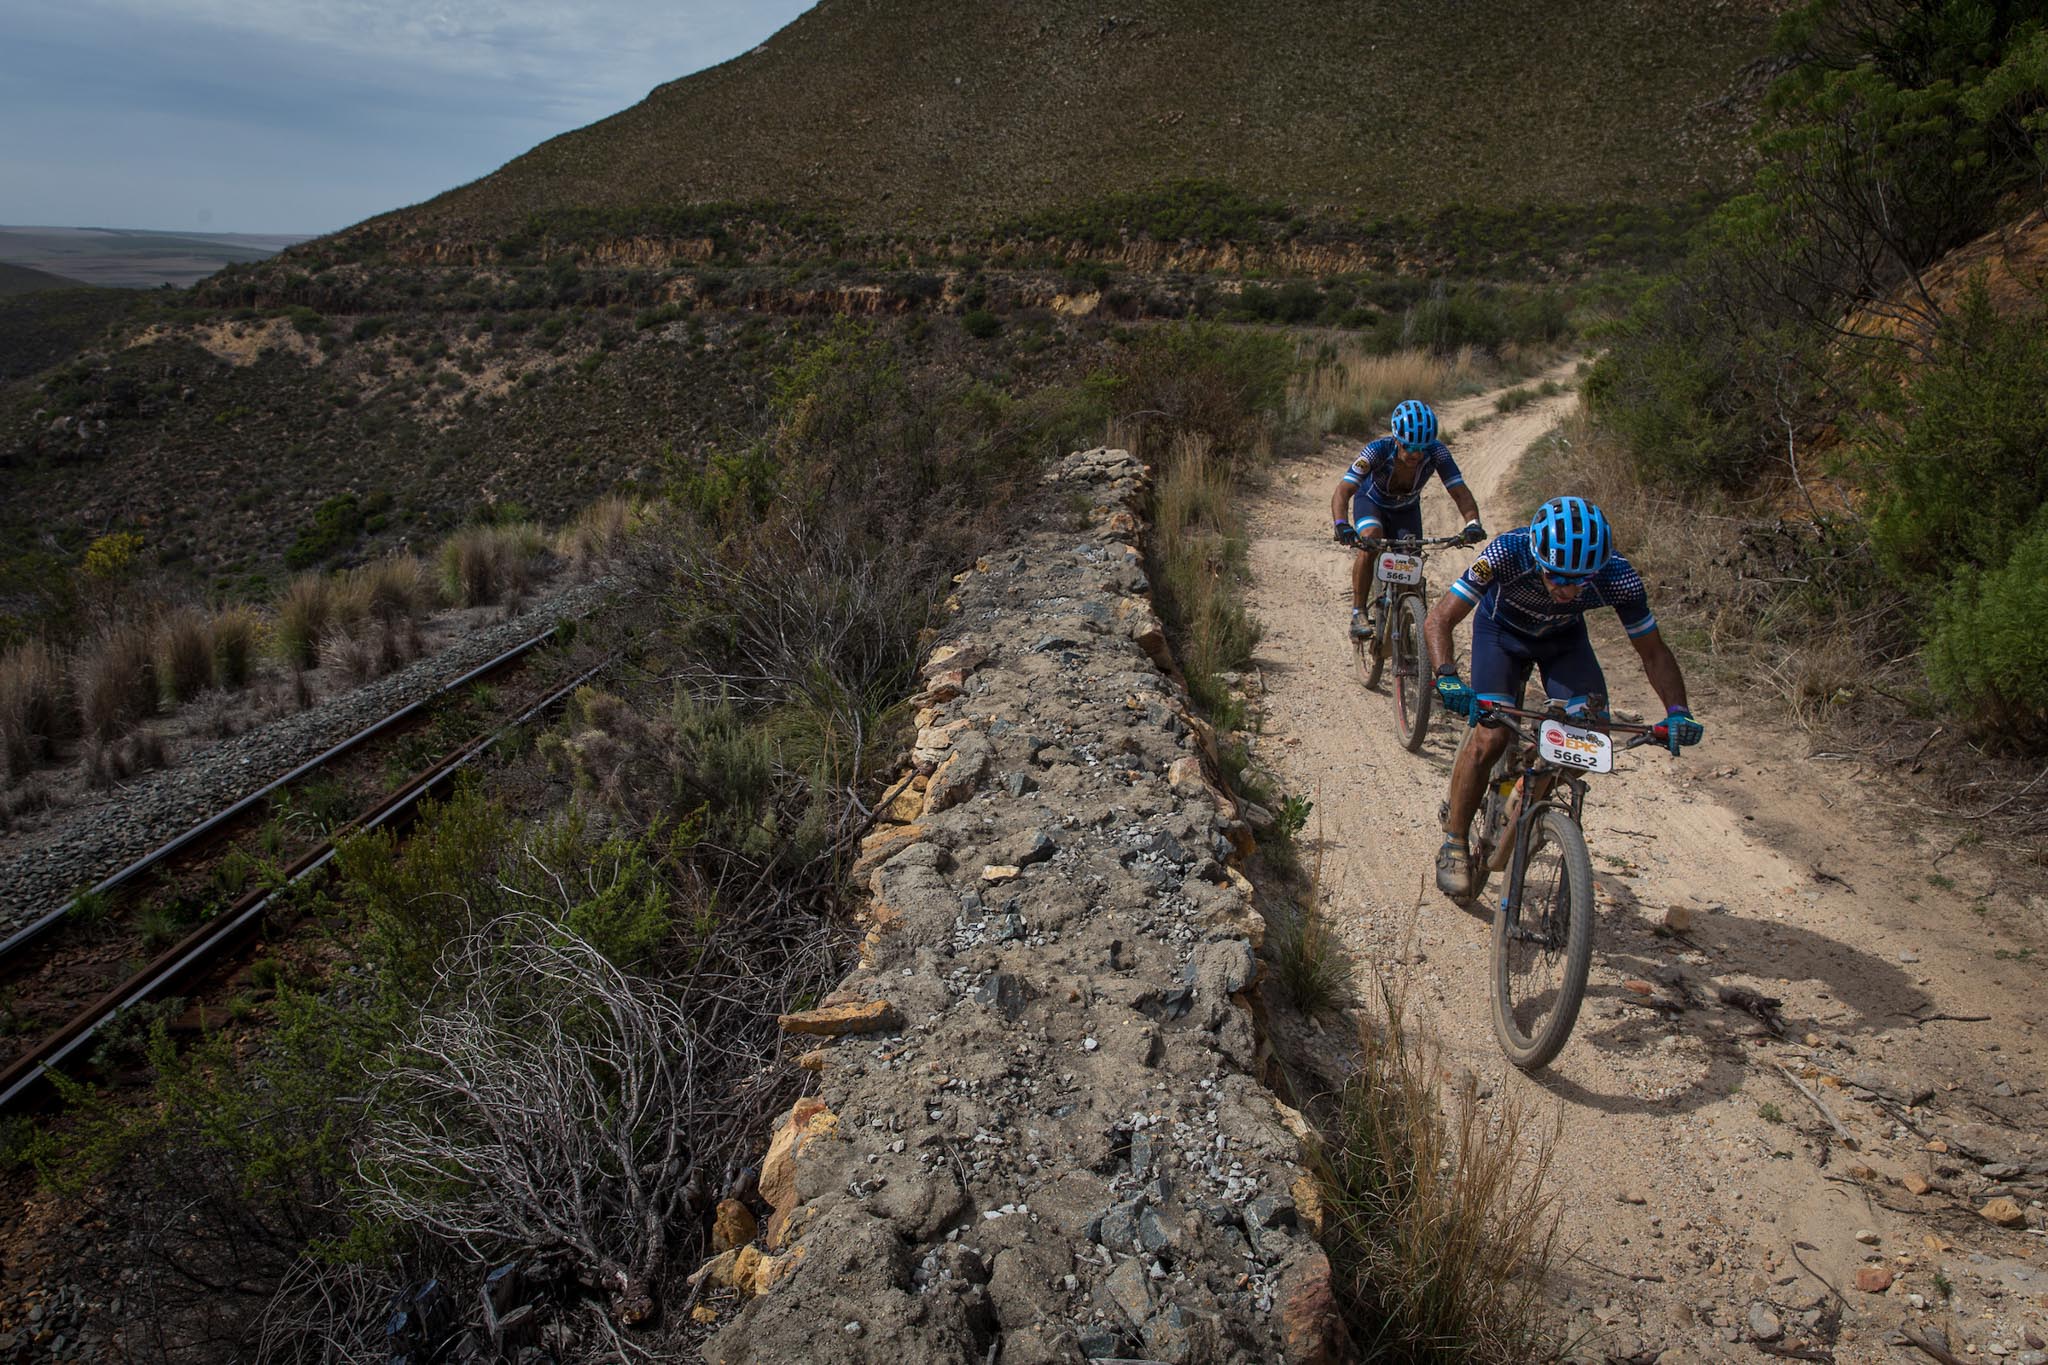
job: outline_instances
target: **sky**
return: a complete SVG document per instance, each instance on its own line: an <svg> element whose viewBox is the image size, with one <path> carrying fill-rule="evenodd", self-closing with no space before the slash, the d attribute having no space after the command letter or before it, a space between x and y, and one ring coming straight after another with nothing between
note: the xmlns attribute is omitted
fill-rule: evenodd
<svg viewBox="0 0 2048 1365"><path fill-rule="evenodd" d="M5 0L0 5L0 224L324 234L483 176L543 140L632 106L655 86L747 52L811 5L809 0L172 0Z"/></svg>

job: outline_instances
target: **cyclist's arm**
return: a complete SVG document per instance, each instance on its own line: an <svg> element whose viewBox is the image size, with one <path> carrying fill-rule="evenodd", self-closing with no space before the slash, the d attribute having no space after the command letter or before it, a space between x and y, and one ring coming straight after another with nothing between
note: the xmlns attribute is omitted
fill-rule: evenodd
<svg viewBox="0 0 2048 1365"><path fill-rule="evenodd" d="M1439 598L1425 619L1423 630L1432 670L1448 662L1455 662L1456 654L1453 633L1456 627L1471 611L1475 604L1455 592L1450 592Z"/></svg>
<svg viewBox="0 0 2048 1365"><path fill-rule="evenodd" d="M1480 521L1479 509L1475 498L1463 482L1448 487L1448 492L1459 511L1468 523Z"/></svg>
<svg viewBox="0 0 2048 1365"><path fill-rule="evenodd" d="M1661 638L1661 633L1653 626L1650 630L1632 638L1648 680L1667 709L1687 707L1686 688L1680 667L1671 649Z"/></svg>
<svg viewBox="0 0 2048 1365"><path fill-rule="evenodd" d="M1356 491L1357 485L1348 474L1338 482L1333 495L1331 509L1333 523L1342 523L1349 524L1351 520L1350 509L1353 495Z"/></svg>

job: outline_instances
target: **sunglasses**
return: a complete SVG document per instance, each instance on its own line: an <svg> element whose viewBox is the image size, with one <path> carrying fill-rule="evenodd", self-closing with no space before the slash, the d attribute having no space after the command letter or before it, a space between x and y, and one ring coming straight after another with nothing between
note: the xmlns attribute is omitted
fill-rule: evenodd
<svg viewBox="0 0 2048 1365"><path fill-rule="evenodd" d="M1403 441L1396 441L1402 451L1410 453L1425 451L1429 449L1430 443L1410 443Z"/></svg>
<svg viewBox="0 0 2048 1365"><path fill-rule="evenodd" d="M1560 587L1578 587L1590 582L1597 575L1589 574L1579 574L1575 575L1559 573L1545 569L1544 574L1548 581Z"/></svg>

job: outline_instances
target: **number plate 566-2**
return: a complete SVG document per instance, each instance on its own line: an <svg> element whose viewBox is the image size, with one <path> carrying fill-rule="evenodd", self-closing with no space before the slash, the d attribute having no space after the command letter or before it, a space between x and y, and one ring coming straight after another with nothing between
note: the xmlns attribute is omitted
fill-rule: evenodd
<svg viewBox="0 0 2048 1365"><path fill-rule="evenodd" d="M1381 581L1399 584L1416 584L1422 580L1422 560L1416 556L1391 552L1381 553L1378 562L1378 576Z"/></svg>
<svg viewBox="0 0 2048 1365"><path fill-rule="evenodd" d="M1554 722L1544 722L1539 732L1539 750L1543 759L1557 766L1594 773L1604 773L1612 770L1613 762L1611 741L1604 734Z"/></svg>

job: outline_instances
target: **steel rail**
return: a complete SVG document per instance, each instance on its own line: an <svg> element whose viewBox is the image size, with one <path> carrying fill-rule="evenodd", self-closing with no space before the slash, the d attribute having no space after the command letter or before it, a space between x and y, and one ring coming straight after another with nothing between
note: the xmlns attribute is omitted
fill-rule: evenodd
<svg viewBox="0 0 2048 1365"><path fill-rule="evenodd" d="M335 855L337 842L348 835L402 822L411 815L420 800L445 786L459 771L490 750L510 732L558 704L612 661L608 658L582 672L496 730L453 751L296 860L278 885L251 891L210 922L203 924L0 1072L0 1114L14 1109L123 1011L163 995L199 973L231 945L248 936L277 895L327 864Z"/></svg>
<svg viewBox="0 0 2048 1365"><path fill-rule="evenodd" d="M252 810L277 791L349 753L417 715L430 706L480 678L514 662L554 638L560 624L505 651L346 738L142 856L30 922L0 942L0 961L4 961L38 940L63 921L78 900L114 890L196 844Z"/></svg>

